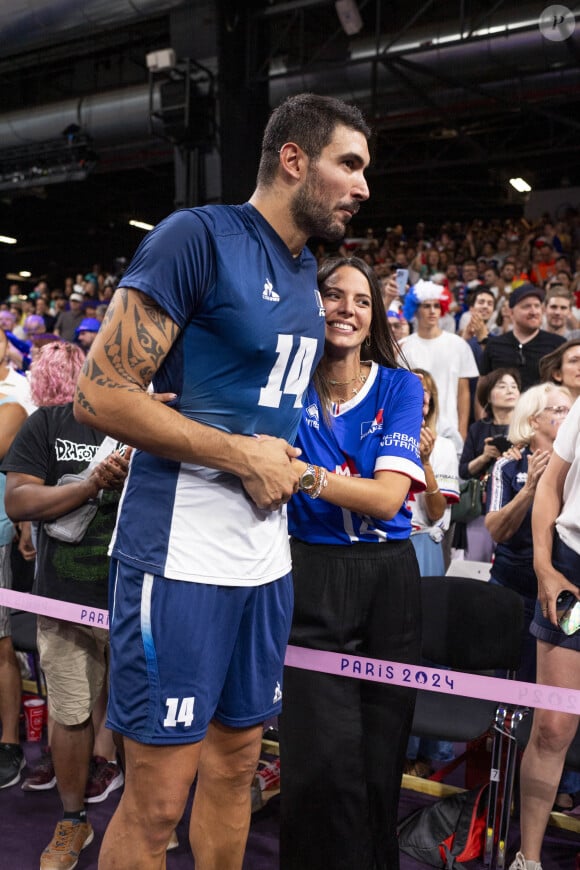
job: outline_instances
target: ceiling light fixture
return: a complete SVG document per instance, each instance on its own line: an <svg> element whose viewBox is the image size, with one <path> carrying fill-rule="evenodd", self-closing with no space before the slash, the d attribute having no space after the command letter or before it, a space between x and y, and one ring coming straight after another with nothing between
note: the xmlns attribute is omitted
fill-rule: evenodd
<svg viewBox="0 0 580 870"><path fill-rule="evenodd" d="M128 225L147 231L154 229L154 225L144 222L136 220L130 220Z"/></svg>
<svg viewBox="0 0 580 870"><path fill-rule="evenodd" d="M514 177L509 179L509 183L514 189L520 193L526 193L531 191L532 187L521 177Z"/></svg>
<svg viewBox="0 0 580 870"><path fill-rule="evenodd" d="M15 244L17 243L17 239L10 237L2 235L0 235L0 243L9 244Z"/></svg>

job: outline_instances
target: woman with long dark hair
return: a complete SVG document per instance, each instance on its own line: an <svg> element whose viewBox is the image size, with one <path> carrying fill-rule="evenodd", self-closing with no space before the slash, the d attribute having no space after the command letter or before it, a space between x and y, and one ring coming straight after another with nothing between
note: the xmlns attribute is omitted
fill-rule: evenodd
<svg viewBox="0 0 580 870"><path fill-rule="evenodd" d="M291 642L299 646L413 663L420 661L420 597L418 564L410 541L411 521L405 502L410 488L424 489L425 478L419 454L423 391L419 378L397 364L397 351L386 320L377 278L365 262L355 257L324 261L319 271L319 286L326 314L326 348L306 395L297 444L302 450L300 491L287 506L292 544L295 603ZM287 667L285 674L284 711L281 720L281 867L285 870L398 868L397 811L402 771L415 700L414 690Z"/></svg>

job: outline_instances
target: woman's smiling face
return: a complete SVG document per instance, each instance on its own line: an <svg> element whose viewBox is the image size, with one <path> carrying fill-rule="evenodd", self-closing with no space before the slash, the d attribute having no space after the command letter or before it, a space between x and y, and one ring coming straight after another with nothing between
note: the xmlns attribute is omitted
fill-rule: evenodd
<svg viewBox="0 0 580 870"><path fill-rule="evenodd" d="M360 348L370 331L372 316L372 300L370 286L365 276L357 269L350 266L341 266L334 271L325 282L321 292L325 309L326 333L326 342L337 349L351 350Z"/></svg>

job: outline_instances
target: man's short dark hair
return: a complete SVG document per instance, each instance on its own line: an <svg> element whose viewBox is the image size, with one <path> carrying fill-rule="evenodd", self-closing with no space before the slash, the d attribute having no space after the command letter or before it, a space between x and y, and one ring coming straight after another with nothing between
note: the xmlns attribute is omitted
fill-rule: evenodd
<svg viewBox="0 0 580 870"><path fill-rule="evenodd" d="M337 125L343 125L362 133L368 141L371 131L362 113L357 107L349 105L338 99L307 93L303 93L288 98L272 112L263 136L261 157L258 173L258 184L267 185L272 183L279 165L279 152L285 143L295 141L311 160L316 160L331 140Z"/></svg>
<svg viewBox="0 0 580 870"><path fill-rule="evenodd" d="M474 305L478 297L482 295L486 295L491 296L495 306L496 296L488 285L482 285L476 288L469 294L468 305L470 308Z"/></svg>

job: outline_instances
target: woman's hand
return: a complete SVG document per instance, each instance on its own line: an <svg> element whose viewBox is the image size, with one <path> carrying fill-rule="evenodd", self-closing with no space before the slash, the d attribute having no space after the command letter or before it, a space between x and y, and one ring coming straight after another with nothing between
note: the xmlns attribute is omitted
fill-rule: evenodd
<svg viewBox="0 0 580 870"><path fill-rule="evenodd" d="M553 625L557 627L556 600L562 591L570 591L580 601L580 589L576 586L568 581L565 576L554 568L550 568L537 574L538 586L538 599L540 603L543 615L548 618Z"/></svg>
<svg viewBox="0 0 580 870"><path fill-rule="evenodd" d="M516 445L512 445L509 449L502 454L506 459L518 461L522 458L522 452L521 448Z"/></svg>
<svg viewBox="0 0 580 870"><path fill-rule="evenodd" d="M435 437L429 428L428 428L423 424L420 434L419 450L421 462L424 464L428 462L434 447L435 441Z"/></svg>
<svg viewBox="0 0 580 870"><path fill-rule="evenodd" d="M388 309L391 303L400 297L399 294L397 281L395 273L391 273L387 278L383 280L381 288L385 309Z"/></svg>
<svg viewBox="0 0 580 870"><path fill-rule="evenodd" d="M492 444L493 437L489 436L484 441L484 447L481 456L486 460L486 464L496 460L502 455L500 451L497 447Z"/></svg>
<svg viewBox="0 0 580 870"><path fill-rule="evenodd" d="M534 494L538 483L547 466L551 453L550 451L544 450L542 451L536 451L529 456L528 461L528 470L526 483L524 487L529 493Z"/></svg>

